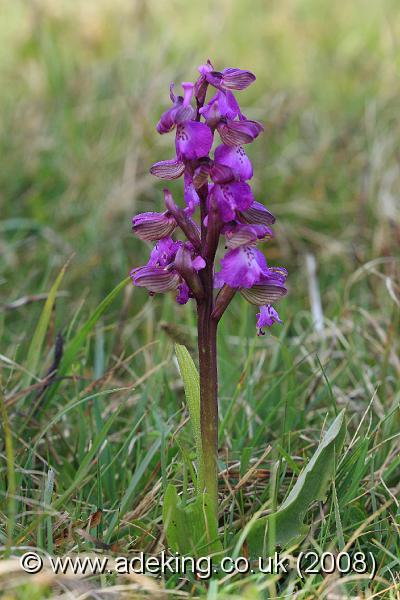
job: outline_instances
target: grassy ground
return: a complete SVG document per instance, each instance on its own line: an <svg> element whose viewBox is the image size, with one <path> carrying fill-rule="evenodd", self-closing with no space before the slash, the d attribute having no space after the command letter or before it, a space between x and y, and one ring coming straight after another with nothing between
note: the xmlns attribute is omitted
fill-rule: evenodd
<svg viewBox="0 0 400 600"><path fill-rule="evenodd" d="M321 0L185 2L140 1L28 2L4 1L1 15L0 168L0 361L3 390L0 453L0 544L35 546L54 553L104 551L122 554L138 548L152 553L165 547L161 516L163 490L169 480L185 488L188 458L193 452L180 378L173 357L174 340L196 348L193 306L178 307L170 297L149 299L144 292L124 284L110 301L102 302L133 268L146 260L147 248L130 233L130 218L135 212L161 208L161 185L147 174L150 163L170 156L171 140L158 137L153 126L168 101L168 82L193 79L195 67L209 57L218 66L249 67L259 79L242 97L248 114L266 122L266 134L249 149L255 168L255 193L278 217L276 240L265 248L271 264L288 266L290 292L279 308L285 324L263 338L256 338L254 309L238 298L225 315L219 338L221 428L220 468L232 470L221 479L221 533L236 530L261 506L267 511L285 497L295 475L311 456L327 422L345 407L349 429L338 472L325 504L316 504L307 516L312 532L299 549L372 551L379 568L377 578L312 575L301 581L294 570L288 576L228 576L207 584L174 576L163 582L139 578L55 579L48 573L24 577L12 562L2 562L0 577L7 599L42 598L71 591L73 597L101 597L106 586L135 597L141 585L156 597L165 586L171 595L206 595L210 598L400 598L399 508L400 476L399 348L400 128L398 120L400 11L395 1L358 0L340 5ZM322 298L323 329L316 327L306 254L316 257L316 282ZM68 261L53 309L43 313L44 298ZM63 369L44 391L43 381L60 349L64 345ZM270 451L239 492L232 489L270 445Z"/></svg>

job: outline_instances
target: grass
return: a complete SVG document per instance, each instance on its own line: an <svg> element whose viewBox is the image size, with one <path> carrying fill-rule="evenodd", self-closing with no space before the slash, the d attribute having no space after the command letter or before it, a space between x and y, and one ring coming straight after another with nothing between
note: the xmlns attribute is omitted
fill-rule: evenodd
<svg viewBox="0 0 400 600"><path fill-rule="evenodd" d="M399 398L399 163L398 82L400 14L396 2L359 0L339 6L323 0L186 3L182 1L15 2L4 2L1 18L0 169L0 361L3 392L0 452L0 541L9 555L15 545L37 547L51 553L160 551L165 543L161 519L163 491L173 481L187 496L193 446L173 345L180 342L196 352L193 306L178 307L170 297L150 298L123 282L131 267L144 263L147 249L131 235L129 218L136 212L161 207L161 185L147 174L150 163L171 156L171 140L158 137L153 126L167 102L168 83L194 78L194 67L209 57L219 66L246 66L257 73L257 84L241 95L248 114L266 122L266 134L252 146L255 194L277 215L276 240L265 247L270 263L288 266L290 294L279 306L284 325L263 338L256 338L254 309L237 298L224 318L219 336L220 402L221 533L228 540L257 510L267 511L282 500L334 415L346 407L348 434L335 481L324 504L316 504L307 516L312 532L298 550L338 551L344 548L373 553L378 567L377 578L310 575L302 582L293 569L288 576L227 576L208 583L172 576L164 581L105 576L85 580L23 575L13 562L3 561L0 578L6 599L54 597L69 589L77 597L96 596L104 586L136 597L143 590L156 597L165 587L170 593L218 598L399 598L400 588L399 493L400 489ZM322 298L323 331L315 327L305 254L317 258L316 282ZM66 264L65 273L57 291L55 281ZM171 186L179 199L179 183Z"/></svg>

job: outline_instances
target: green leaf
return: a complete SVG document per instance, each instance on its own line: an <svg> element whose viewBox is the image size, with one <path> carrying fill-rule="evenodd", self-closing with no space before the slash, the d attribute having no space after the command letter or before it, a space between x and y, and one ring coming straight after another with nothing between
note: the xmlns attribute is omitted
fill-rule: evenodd
<svg viewBox="0 0 400 600"><path fill-rule="evenodd" d="M57 292L62 280L68 264L68 262L61 270L51 288L46 300L28 350L26 365L26 373L23 382L23 386L28 387L36 373L37 368L40 357L43 344L50 320Z"/></svg>
<svg viewBox="0 0 400 600"><path fill-rule="evenodd" d="M253 557L262 555L269 536L273 537L271 544L271 537L269 537L269 545L278 545L282 547L298 543L309 533L309 527L304 522L305 515L311 503L317 500L324 500L330 482L334 475L338 457L344 442L346 427L344 416L344 410L336 418L324 436L312 458L299 476L295 484L284 502L276 512L256 521L245 538L248 546L249 557ZM244 541L239 536L240 543Z"/></svg>
<svg viewBox="0 0 400 600"><path fill-rule="evenodd" d="M194 438L198 463L198 472L197 491L199 492L203 489L204 473L202 454L202 444L200 418L200 390L199 375L195 365L186 347L182 345L176 344L175 351L177 358L180 371L184 385L185 392L189 413L193 436Z"/></svg>
<svg viewBox="0 0 400 600"><path fill-rule="evenodd" d="M163 510L163 521L167 539L170 549L183 555L200 556L211 554L222 553L223 549L221 542L218 537L218 526L209 495L205 493L199 494L193 502L184 505L179 498L175 486L169 484L164 495Z"/></svg>

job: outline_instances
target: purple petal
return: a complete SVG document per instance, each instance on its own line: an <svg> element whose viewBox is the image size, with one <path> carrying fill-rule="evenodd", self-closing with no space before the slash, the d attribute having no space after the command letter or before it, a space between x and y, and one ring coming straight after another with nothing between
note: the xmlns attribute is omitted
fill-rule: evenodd
<svg viewBox="0 0 400 600"><path fill-rule="evenodd" d="M141 240L152 241L159 240L170 235L176 227L176 222L173 216L169 215L166 213L147 212L135 216L132 220L132 230Z"/></svg>
<svg viewBox="0 0 400 600"><path fill-rule="evenodd" d="M258 335L265 335L261 328L267 327L271 327L275 322L282 323L282 321L279 316L278 312L269 304L265 306L260 306L260 311L257 315L257 323Z"/></svg>
<svg viewBox="0 0 400 600"><path fill-rule="evenodd" d="M260 202L254 201L251 206L244 210L245 211L238 212L238 216L239 220L245 223L254 224L270 225L274 223L276 219Z"/></svg>
<svg viewBox="0 0 400 600"><path fill-rule="evenodd" d="M241 246L237 249L229 250L221 261L221 269L220 274L224 283L233 288L250 288L256 284L267 271L267 264L264 256L257 248L250 246Z"/></svg>
<svg viewBox="0 0 400 600"><path fill-rule="evenodd" d="M186 105L182 105L176 112L174 115L174 123L177 125L184 123L191 120L195 117L195 111L190 105L184 106Z"/></svg>
<svg viewBox="0 0 400 600"><path fill-rule="evenodd" d="M148 262L148 266L156 267L164 267L170 265L175 257L176 253L182 244L183 243L179 241L175 241L168 237L160 239L155 246L152 251Z"/></svg>
<svg viewBox="0 0 400 600"><path fill-rule="evenodd" d="M196 190L200 188L208 182L212 162L207 158L206 161L198 166L195 170L192 179L194 186Z"/></svg>
<svg viewBox="0 0 400 600"><path fill-rule="evenodd" d="M287 289L278 283L260 283L255 285L248 289L240 289L241 293L246 300L250 303L254 305L259 305L278 301L280 299L287 294Z"/></svg>
<svg viewBox="0 0 400 600"><path fill-rule="evenodd" d="M196 272L197 271L204 269L206 265L204 258L199 255L192 260L192 266Z"/></svg>
<svg viewBox="0 0 400 600"><path fill-rule="evenodd" d="M232 120L241 114L240 108L232 92L226 91L228 92L219 91L208 103L205 107L201 108L199 112L205 118L208 125L214 127L217 125L221 118L231 119Z"/></svg>
<svg viewBox="0 0 400 600"><path fill-rule="evenodd" d="M192 160L207 156L211 148L213 140L212 132L206 124L194 121L189 121L185 123L178 125L176 135L176 149L178 157L188 160Z"/></svg>
<svg viewBox="0 0 400 600"><path fill-rule="evenodd" d="M163 134L170 132L176 125L175 116L181 105L182 101L177 100L171 108L166 111L162 114L158 123L156 127L158 133Z"/></svg>
<svg viewBox="0 0 400 600"><path fill-rule="evenodd" d="M176 273L168 271L158 267L146 266L131 270L130 275L134 284L139 287L145 287L150 291L156 293L164 293L176 289L179 282L179 275Z"/></svg>
<svg viewBox="0 0 400 600"><path fill-rule="evenodd" d="M286 280L288 275L288 271L283 267L269 267L267 276L266 277L266 281L265 282L271 283L275 282L283 284Z"/></svg>
<svg viewBox="0 0 400 600"><path fill-rule="evenodd" d="M248 87L252 83L254 82L256 78L254 74L249 71L235 68L227 68L222 71L222 76L221 87L229 89L242 90Z"/></svg>
<svg viewBox="0 0 400 600"><path fill-rule="evenodd" d="M193 83L191 82L182 82L182 87L184 91L183 105L185 106L189 106L193 95L194 87L195 87Z"/></svg>
<svg viewBox="0 0 400 600"><path fill-rule="evenodd" d="M193 178L190 173L186 170L184 177L184 197L190 216L195 210L196 206L199 206L200 200L193 181Z"/></svg>
<svg viewBox="0 0 400 600"><path fill-rule="evenodd" d="M235 219L236 215L236 210L241 211L246 210L252 203L254 199L250 186L244 182L234 182L226 184L215 184L212 191L220 212L221 217L224 222L228 222Z"/></svg>
<svg viewBox="0 0 400 600"><path fill-rule="evenodd" d="M184 163L176 158L171 160L161 161L153 164L150 169L150 173L162 179L171 180L177 179L183 174L185 167Z"/></svg>
<svg viewBox="0 0 400 600"><path fill-rule="evenodd" d="M263 129L262 125L256 121L244 120L238 121L228 120L225 122L220 122L217 127L217 129L224 144L231 146L238 146L252 142L260 133Z"/></svg>
<svg viewBox="0 0 400 600"><path fill-rule="evenodd" d="M211 178L214 183L222 184L232 182L236 179L233 171L229 166L219 163L215 162L212 166L210 170L210 174Z"/></svg>
<svg viewBox="0 0 400 600"><path fill-rule="evenodd" d="M177 293L176 299L177 303L183 305L187 303L190 297L190 290L186 282L182 281L178 286L178 295Z"/></svg>
<svg viewBox="0 0 400 600"><path fill-rule="evenodd" d="M226 238L228 248L233 249L245 245L254 244L258 239L269 238L273 237L273 233L271 229L262 225L257 225L237 224L232 226L228 225L224 228L223 232Z"/></svg>
<svg viewBox="0 0 400 600"><path fill-rule="evenodd" d="M208 59L206 64L203 64L198 67L198 70L203 77L207 76L210 72L214 71L214 68L210 60Z"/></svg>
<svg viewBox="0 0 400 600"><path fill-rule="evenodd" d="M251 162L247 156L242 146L230 146L222 144L215 149L214 157L216 162L227 166L231 168L237 180L247 180L252 178L253 174L253 170Z"/></svg>

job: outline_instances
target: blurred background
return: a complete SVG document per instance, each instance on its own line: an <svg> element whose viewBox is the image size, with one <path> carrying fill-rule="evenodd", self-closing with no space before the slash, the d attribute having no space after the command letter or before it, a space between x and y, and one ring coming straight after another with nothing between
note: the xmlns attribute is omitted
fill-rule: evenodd
<svg viewBox="0 0 400 600"><path fill-rule="evenodd" d="M291 295L281 305L286 317L307 306L307 281L303 254L308 250L318 256L318 277L328 318L342 301L341 290L345 278L365 262L397 252L399 240L399 67L400 11L396 0L358 0L340 5L323 0L257 0L188 2L175 0L4 1L1 9L0 110L1 295L8 300L45 290L59 268L75 252L66 279L73 303L85 291L94 305L135 266L144 262L148 250L130 232L130 217L136 212L162 208L161 184L147 173L152 162L171 156L174 136L158 136L154 128L161 111L169 106L168 89L170 81L194 80L198 65L210 58L218 69L231 66L252 69L258 82L239 96L250 118L262 119L267 131L248 149L255 166L254 186L257 199L265 203L277 216L276 241L266 249L272 263L288 266ZM143 291L133 297L137 307L147 300ZM179 199L179 183L172 186Z"/></svg>
<svg viewBox="0 0 400 600"><path fill-rule="evenodd" d="M0 293L4 307L3 346L16 362L23 361L43 303L35 297L48 291L59 270L71 257L46 344L50 353L58 330L66 337L134 267L146 263L149 249L131 234L131 216L138 212L162 209L162 183L148 174L151 163L173 156L173 135L159 136L154 128L161 112L169 106L169 83L196 79L198 66L210 58L218 70L231 66L251 69L258 81L239 96L247 117L262 120L266 132L247 149L254 163L254 195L277 216L276 239L263 245L270 264L287 266L289 294L279 305L285 328L273 327L271 336L255 341L255 310L238 297L232 304L222 326L223 347L220 357L222 379L226 363L227 394L232 380L230 367L244 365L250 343L262 349L276 348L275 337L290 337L294 357L306 356L316 350L339 361L329 374L338 378L336 393L344 400L360 394L360 379L347 369L349 352L356 352L361 370L361 389L371 393L386 371L378 364L392 338L399 307L398 261L400 236L399 100L400 14L397 1L358 0L338 5L325 0L231 1L136 0L34 1L2 2L0 67L1 153L0 186ZM144 290L126 287L124 300L107 310L101 322L101 344L111 363L150 342L173 339L195 346L194 306L177 307L172 296L148 297ZM160 362L162 355L144 352L134 362L136 376ZM181 180L170 184L177 201L182 201ZM318 293L321 299L325 346L319 346L321 334ZM91 376L91 358L79 364ZM316 273L306 258L307 253L315 258ZM40 366L42 376L50 356ZM134 377L128 368L122 377Z"/></svg>
<svg viewBox="0 0 400 600"><path fill-rule="evenodd" d="M173 135L159 136L154 128L161 112L169 106L169 83L196 79L198 66L210 58L218 70L230 66L249 69L257 74L257 83L239 94L244 113L265 123L265 133L247 149L254 163L254 193L277 217L275 240L263 245L270 264L287 266L289 294L279 305L286 333L298 346L295 355L304 356L317 348L346 362L347 352L356 345L360 362L371 366L365 385L370 393L382 375L375 358L382 355L398 304L398 255L400 236L399 100L400 96L400 12L397 1L359 0L338 5L325 0L225 0L197 2L152 0L3 1L1 14L0 89L0 211L0 296L6 306L3 345L16 361L23 361L43 303L30 301L31 297L48 291L61 267L71 258L47 341L49 353L57 330L69 336L72 321L78 325L134 267L146 263L149 249L131 233L131 217L138 212L163 209L162 183L148 174L151 163L173 156ZM195 345L193 305L177 306L172 295L149 299L145 291L127 287L123 304L124 329L120 327L120 305L109 307L101 324L106 355L115 352L115 330L120 338L117 350L127 356L148 342L179 338L182 325L186 343ZM228 360L243 366L250 343L262 348L273 348L283 329L275 325L271 337L255 340L255 310L238 297L225 317L221 336L227 340ZM318 346L318 308L309 292L310 283L319 291L328 347ZM136 361L138 373L150 368L155 354ZM182 201L181 181L170 184L177 202ZM349 373L339 385L351 389L358 386ZM305 259L310 252L316 260L316 276ZM223 377L225 356L221 350L221 372Z"/></svg>

